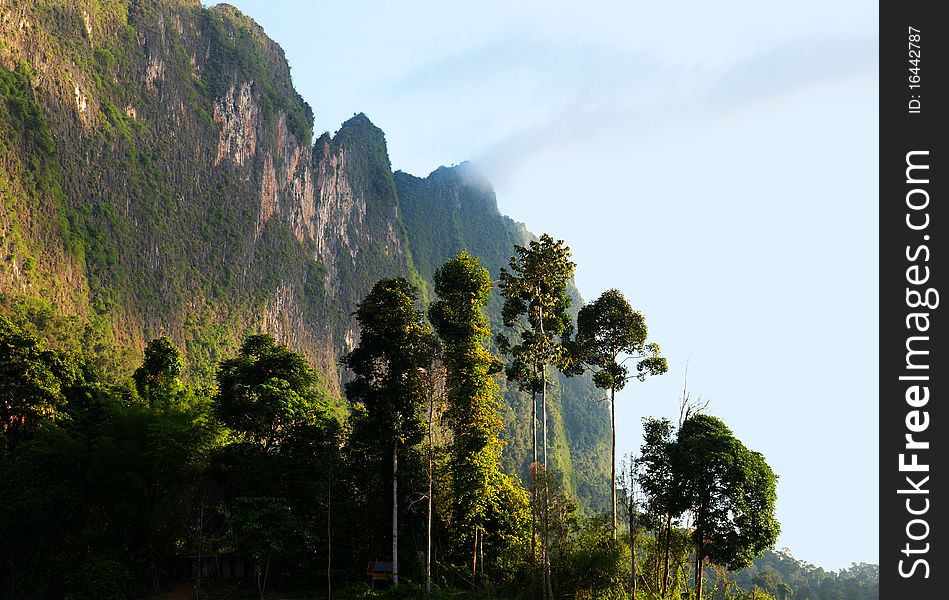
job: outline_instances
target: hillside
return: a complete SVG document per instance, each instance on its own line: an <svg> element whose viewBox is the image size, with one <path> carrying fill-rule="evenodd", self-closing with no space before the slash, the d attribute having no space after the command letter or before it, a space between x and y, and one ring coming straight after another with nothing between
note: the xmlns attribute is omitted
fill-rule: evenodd
<svg viewBox="0 0 949 600"><path fill-rule="evenodd" d="M60 347L92 351L108 373L130 374L148 340L166 334L185 351L189 381L208 383L220 358L234 353L245 332L264 331L304 354L337 393L343 373L337 359L354 346L358 334L350 313L378 278L400 274L428 293L434 268L464 247L480 257L494 277L518 244L530 238L526 229L500 215L490 185L466 166L437 170L424 180L391 170L384 133L359 113L333 134L314 135L312 109L295 91L283 50L252 20L226 4L204 9L197 0L2 0L0 10L0 311ZM594 390L587 380L560 380L552 399L553 456L584 506L601 508L605 505L608 464L606 411L588 409ZM524 469L528 435L526 399L507 392L505 466L511 470ZM499 303L495 296L489 309L496 328Z"/></svg>
<svg viewBox="0 0 949 600"><path fill-rule="evenodd" d="M839 599L856 600L877 600L879 596L879 568L878 564L853 563L849 568L831 571L797 559L786 549L774 551L766 551L763 556L757 558L752 566L734 574L733 581L744 590L750 591L756 588L769 594L778 600L835 600Z"/></svg>

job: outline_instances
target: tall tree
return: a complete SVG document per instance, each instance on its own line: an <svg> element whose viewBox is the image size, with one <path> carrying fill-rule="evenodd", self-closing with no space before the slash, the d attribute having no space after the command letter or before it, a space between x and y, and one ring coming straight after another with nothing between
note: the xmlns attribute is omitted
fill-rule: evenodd
<svg viewBox="0 0 949 600"><path fill-rule="evenodd" d="M502 316L505 325L515 329L517 335L515 340L499 334L499 347L512 359L507 371L510 379L529 383L528 388L535 396L532 411L535 415L533 421L536 434L536 393L540 392L542 407L542 464L547 467L547 448L546 371L549 364L563 365L566 355L563 343L572 333L572 320L567 311L571 303L567 288L576 266L571 260L571 251L562 240L556 240L544 233L539 240L529 242L527 247L515 245L515 254L510 259L508 268L500 268L499 287L503 299ZM532 461L537 462L536 435Z"/></svg>
<svg viewBox="0 0 949 600"><path fill-rule="evenodd" d="M488 271L465 251L447 262L434 274L435 291L439 298L430 307L429 316L443 346L443 359L446 372L447 422L453 433L449 462L453 490L452 509L453 541L463 548L474 548L472 559L472 585L476 580L478 550L487 530L488 505L495 476L500 470L501 443L499 437L503 425L500 415L499 389L493 375L501 370L501 362L486 349L492 333L482 309L487 305L491 282Z"/></svg>
<svg viewBox="0 0 949 600"><path fill-rule="evenodd" d="M596 387L609 390L609 398L611 421L611 486L612 536L616 540L616 435L615 398L616 392L623 389L628 381L634 378L644 382L646 376L664 374L668 369L666 358L661 356L658 344L646 342L647 330L644 316L633 308L620 291L611 288L601 294L597 299L581 308L578 315L576 345L579 361L592 367ZM635 372L631 374L626 364L630 360L635 361Z"/></svg>
<svg viewBox="0 0 949 600"><path fill-rule="evenodd" d="M508 268L501 268L499 276L499 288L503 298L502 317L505 326L515 329L516 337L511 339L503 335L498 336L499 349L510 357L507 376L532 394L531 416L533 439L531 470L535 475L533 496L536 504L538 479L537 434L537 392L541 397L542 431L542 464L545 475L548 466L547 445L547 367L552 363L565 368L567 355L563 342L572 334L572 320L567 311L571 303L567 288L576 266L571 260L571 251L562 240L556 240L544 233L539 240L529 242L527 247L515 245L515 254L510 258ZM544 493L545 503L542 514L544 527L543 552L545 598L551 588L546 523L548 512ZM536 525L532 525L532 537L536 537ZM532 562L535 544L532 539Z"/></svg>
<svg viewBox="0 0 949 600"><path fill-rule="evenodd" d="M333 498L336 493L345 493L345 486L336 484L341 479L340 456L345 434L342 424L332 414L322 413L312 420L294 427L292 434L281 447L281 480L290 506L303 525L304 537L314 559L318 552L324 556L326 568L327 598L332 598L332 579L333 557L332 545L333 527L336 517L333 513Z"/></svg>
<svg viewBox="0 0 949 600"><path fill-rule="evenodd" d="M437 355L429 372L428 383L427 451L427 479L428 489L427 493L426 530L426 594L431 593L432 565L432 543L434 508L435 445L435 431L436 405L440 409L439 413L443 412L445 389L445 367Z"/></svg>
<svg viewBox="0 0 949 600"><path fill-rule="evenodd" d="M278 343L268 334L254 334L246 337L237 355L220 363L217 375L217 392L214 403L219 420L239 436L240 441L224 447L215 460L226 475L231 497L221 502L231 541L253 557L259 594L264 595L272 560L283 564L313 561L317 550L317 541L325 530L328 565L330 528L321 526L324 509L329 510L329 483L340 447L340 425L330 413L325 390L303 356Z"/></svg>
<svg viewBox="0 0 949 600"><path fill-rule="evenodd" d="M648 500L647 508L652 520L657 522L657 529L664 532L664 555L660 588L661 597L665 597L669 578L669 566L671 547L672 523L684 510L679 499L676 476L673 467L672 455L675 442L673 435L673 424L667 419L643 418L643 442L637 462L640 474L639 482Z"/></svg>
<svg viewBox="0 0 949 600"><path fill-rule="evenodd" d="M435 353L435 340L430 328L422 322L422 313L415 308L416 291L404 278L379 280L353 313L360 326L361 337L359 345L343 358L343 363L354 373L354 378L344 386L349 402L364 406L368 421L378 434L378 440L392 449L392 544L393 582L398 585L398 454L400 445L417 443L424 432L424 424L420 416L428 395L427 375Z"/></svg>
<svg viewBox="0 0 949 600"><path fill-rule="evenodd" d="M774 545L781 528L775 517L776 476L759 453L748 450L719 419L699 413L687 419L679 430L672 454L672 466L680 482L678 489L682 504L690 510L694 519L693 539L695 544L695 581L696 597L700 599L702 594L703 570L706 559L732 570L738 570L747 566L766 549Z"/></svg>
<svg viewBox="0 0 949 600"><path fill-rule="evenodd" d="M636 550L637 538L642 527L640 516L639 480L640 476L639 471L640 463L634 455L627 454L621 464L618 486L622 493L622 505L629 528L630 548L630 598L635 599L637 595L637 554Z"/></svg>

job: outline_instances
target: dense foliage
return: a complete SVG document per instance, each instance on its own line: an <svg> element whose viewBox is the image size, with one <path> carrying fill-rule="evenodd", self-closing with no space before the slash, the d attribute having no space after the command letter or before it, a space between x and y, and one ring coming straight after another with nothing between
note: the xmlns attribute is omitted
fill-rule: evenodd
<svg viewBox="0 0 949 600"><path fill-rule="evenodd" d="M452 435L449 450L448 470L451 482L451 513L448 525L454 545L452 553L458 557L472 555L471 582L477 581L478 552L487 544L492 566L482 565L482 572L498 574L498 558L516 550L521 527L513 527L506 515L522 513L523 506L504 504L513 497L505 491L517 486L500 469L501 442L499 435L503 427L497 384L493 375L501 369L500 361L489 352L486 345L492 334L483 311L492 282L487 270L479 265L478 260L465 252L446 262L434 275L437 300L430 306L429 315L443 346L442 354L445 371L445 422Z"/></svg>
<svg viewBox="0 0 949 600"><path fill-rule="evenodd" d="M362 342L345 360L354 373L347 390L354 406L345 412L303 358L265 334L249 334L235 354L220 361L213 387L197 386L181 379L188 358L164 337L149 342L143 363L125 380L104 374L87 355L53 348L5 317L0 319L0 402L5 443L0 459L0 598L147 598L182 587L212 594L238 586L246 596L266 597L273 588L346 597L420 598L430 572L431 598L464 588L468 597L630 598L630 573L635 571L639 598L682 598L694 573L691 556L697 558L711 598L791 598L838 600L874 598L873 567L861 566L831 575L772 553L736 575L700 560L742 567L774 539L769 524L774 478L760 456L743 448L717 419L695 414L675 433L669 423L651 420L639 476L629 482L647 492L640 536L613 538L609 517L585 516L555 471L539 471L533 506L522 483L499 470L496 362L486 347L489 331L481 312L490 280L475 259L464 253L438 270L431 314L439 342L423 321L413 288L403 279L381 280L358 308ZM366 589L366 564L390 560L399 548L400 586L387 591ZM531 577L530 514L543 514L545 577ZM685 510L679 497L690 498L693 528L664 528L666 511ZM710 467L690 470L680 460L685 455L710 457ZM439 347L443 371L432 362ZM713 494L703 507L703 489ZM703 484L713 474L719 483Z"/></svg>
<svg viewBox="0 0 949 600"><path fill-rule="evenodd" d="M406 280L382 280L359 307L363 344L346 359L356 375L348 388L355 403L351 415L340 421L333 400L303 358L262 333L247 336L235 356L221 360L213 388L194 387L180 379L187 358L164 337L149 342L143 363L126 382L111 382L84 355L52 349L7 319L0 320L1 383L5 448L0 454L2 544L0 548L0 595L9 598L121 598L147 596L175 587L181 581L208 591L244 580L247 591L263 597L272 588L337 589L363 579L367 562L388 558L386 543L394 539L379 492L386 477L386 454L400 443L399 483L394 510L402 537L404 579L422 581L417 549L424 531L416 503L424 488L418 443L422 427L418 399L426 394L425 365L431 362L435 346ZM464 255L439 270L439 300L432 312L442 334L449 395L440 440L451 460L438 462L435 478L434 581L437 589L454 585L516 596L527 569L528 496L517 480L500 471L495 363L483 344L487 333L480 311L489 280L474 258ZM558 531L554 584L579 593L603 580L574 581L572 576L592 559L585 546L600 530L567 518ZM562 490L556 503L572 515L577 507ZM470 541L474 528L476 565L458 539ZM417 395L407 394L415 377Z"/></svg>
<svg viewBox="0 0 949 600"><path fill-rule="evenodd" d="M707 569L713 566L725 571L736 571L749 565L776 541L780 528L775 516L776 476L761 454L747 449L718 418L698 412L693 414L683 405L683 418L676 432L668 420L644 418L644 440L639 457L625 463L624 491L629 495L641 491L644 495L645 522L656 532L655 553L651 561L655 578L645 577L646 588L653 582L661 597L680 590L682 545L677 545L675 553L680 559L673 562L674 521L688 522L689 550L694 557L693 587L696 597L702 598ZM638 526L637 500L633 497L628 512L630 526Z"/></svg>

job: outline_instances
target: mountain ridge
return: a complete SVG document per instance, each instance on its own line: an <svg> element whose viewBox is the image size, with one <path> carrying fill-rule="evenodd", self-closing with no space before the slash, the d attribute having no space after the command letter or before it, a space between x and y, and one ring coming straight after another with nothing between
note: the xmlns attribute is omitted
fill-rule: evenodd
<svg viewBox="0 0 949 600"><path fill-rule="evenodd" d="M433 271L463 248L482 258L494 277L517 245L532 238L525 226L500 215L491 185L468 164L436 169L424 179L391 169L384 132L358 112L335 132L313 136L313 110L294 89L284 52L255 21L228 4L207 8L189 0L105 0L80 2L7 0L0 3L0 187L4 210L0 212L0 309L62 347L91 349L104 370L128 374L149 339L167 334L186 351L189 379L210 382L217 362L232 353L246 332L260 330L302 352L337 394L344 375L337 361L359 338L351 313L378 278L404 275L428 298ZM584 405L593 394L589 381L558 379L551 394L554 462L586 507L604 506L608 466L606 414ZM513 391L505 392L506 469L524 474L527 437L525 399ZM497 328L500 302L495 291L488 309Z"/></svg>

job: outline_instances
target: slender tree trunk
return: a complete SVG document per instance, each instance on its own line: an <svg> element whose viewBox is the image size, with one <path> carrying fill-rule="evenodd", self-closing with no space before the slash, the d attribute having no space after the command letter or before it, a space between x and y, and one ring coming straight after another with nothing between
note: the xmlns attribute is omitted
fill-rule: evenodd
<svg viewBox="0 0 949 600"><path fill-rule="evenodd" d="M552 586L552 576L550 567L549 552L549 547L547 551L548 554L547 567L545 571L546 593L548 599L553 600L554 596Z"/></svg>
<svg viewBox="0 0 949 600"><path fill-rule="evenodd" d="M195 599L199 600L201 591L201 582L203 571L203 537L204 515L206 500L206 492L202 494L202 498L199 516L198 543L198 569L195 593Z"/></svg>
<svg viewBox="0 0 949 600"><path fill-rule="evenodd" d="M326 568L328 600L332 600L332 579L331 575L332 555L332 551L331 538L332 534L331 521L332 499L332 469L327 482L327 520L326 524L327 528L327 570Z"/></svg>
<svg viewBox="0 0 949 600"><path fill-rule="evenodd" d="M544 501L542 506L543 514L542 522L543 568L546 597L552 598L551 575L550 536L549 510L550 504L550 498L547 447L548 430L547 425L546 363L541 363L541 396L543 425L542 423L543 446Z"/></svg>
<svg viewBox="0 0 949 600"><path fill-rule="evenodd" d="M669 566L671 550L671 524L672 518L671 514L668 514L666 524L665 554L663 571L662 590L662 597L665 598L668 586L669 574Z"/></svg>
<svg viewBox="0 0 949 600"><path fill-rule="evenodd" d="M546 401L547 397L546 392L546 363L541 364L541 377L542 387L541 391L542 415L543 454L542 456L545 475L548 467L547 446L548 435L547 428L547 405Z"/></svg>
<svg viewBox="0 0 949 600"><path fill-rule="evenodd" d="M540 581L541 585L542 599L547 600L550 598L548 591L548 568L549 562L547 538L549 531L544 517L544 513L540 513L540 535L541 579ZM543 503L546 504L547 500L545 492L542 489L541 494L543 497ZM546 490L546 485L543 486Z"/></svg>
<svg viewBox="0 0 949 600"><path fill-rule="evenodd" d="M398 575L398 506L397 483L398 457L398 441L395 441L393 447L393 468L392 487L393 491L392 502L392 569L393 585L397 586L399 582Z"/></svg>
<svg viewBox="0 0 949 600"><path fill-rule="evenodd" d="M637 588L637 578L636 555L636 526L631 517L630 522L630 541L631 563L631 600L636 600Z"/></svg>
<svg viewBox="0 0 949 600"><path fill-rule="evenodd" d="M538 461L538 456L537 429L538 425L537 416L537 394L536 389L532 382L532 404L531 409L532 431L532 464L536 464ZM533 366L534 377L536 381L538 367L535 362Z"/></svg>
<svg viewBox="0 0 949 600"><path fill-rule="evenodd" d="M533 484L531 492L532 499L531 506L531 563L532 585L532 597L535 597L536 589L536 572L537 562L536 551L537 525L538 485L537 472L538 464L537 460L538 456L537 451L537 397L536 390L532 388L531 395L532 451L531 473L533 480ZM534 376L536 380L537 368L536 363L534 363Z"/></svg>
<svg viewBox="0 0 949 600"><path fill-rule="evenodd" d="M472 586L472 590L476 588L478 557L479 529L476 525L474 531L473 561L472 564L472 578L471 582Z"/></svg>
<svg viewBox="0 0 949 600"><path fill-rule="evenodd" d="M696 565L695 582L696 600L701 600L702 596L703 571L704 561L702 544L700 541L696 548Z"/></svg>
<svg viewBox="0 0 949 600"><path fill-rule="evenodd" d="M478 544L480 556L479 561L481 572L482 580L483 580L485 568L484 553L484 532L482 529L479 539L479 544Z"/></svg>
<svg viewBox="0 0 949 600"><path fill-rule="evenodd" d="M268 578L270 562L271 558L271 554L268 554L265 569L262 575L258 572L258 584L259 598L263 600Z"/></svg>
<svg viewBox="0 0 949 600"><path fill-rule="evenodd" d="M611 388L610 406L611 416L611 432L612 436L611 445L611 488L612 510L612 520L611 525L612 529L613 541L617 540L616 487L616 430L615 407L615 386Z"/></svg>
<svg viewBox="0 0 949 600"><path fill-rule="evenodd" d="M428 500L427 523L426 571L426 595L430 594L431 590L431 552L432 530L433 487L433 433L432 429L434 405L434 399L430 397L429 415L428 424L429 449L428 456Z"/></svg>
<svg viewBox="0 0 949 600"><path fill-rule="evenodd" d="M541 393L542 397L543 427L543 462L546 476L547 464L547 422L546 399L546 369L547 353L548 349L545 346L545 353L540 365L541 370L542 386ZM539 308L539 327L541 338L545 337L544 324L544 312L542 307Z"/></svg>
<svg viewBox="0 0 949 600"><path fill-rule="evenodd" d="M664 597L664 591L662 583L662 578L663 562L659 554L663 545L663 526L660 526L658 531L657 550L657 560L655 561L654 578L655 590L660 593L660 598Z"/></svg>

